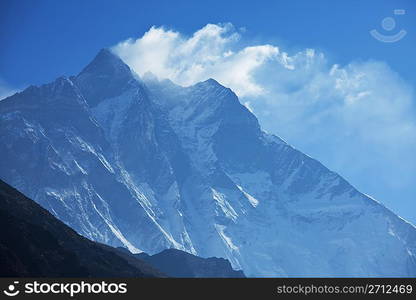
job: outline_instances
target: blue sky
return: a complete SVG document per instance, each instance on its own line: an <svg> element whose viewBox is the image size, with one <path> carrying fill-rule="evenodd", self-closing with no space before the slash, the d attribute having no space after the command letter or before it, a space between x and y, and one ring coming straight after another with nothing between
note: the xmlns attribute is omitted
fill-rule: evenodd
<svg viewBox="0 0 416 300"><path fill-rule="evenodd" d="M414 156L416 152L415 111L416 29L416 3L412 1L253 1L145 1L16 1L2 0L0 4L0 96L30 85L48 82L62 75L77 74L101 48L120 45L114 49L139 73L147 69L169 78L178 73L174 62L180 61L180 65L202 64L205 68L194 79L210 76L229 86L239 94L242 102L252 109L266 130L277 134L299 149L319 160L342 175L363 192L373 196L404 217L416 224L416 168ZM208 35L209 39L199 39L200 46L199 55L214 55L213 50L206 52L205 47L232 54L207 66L206 62L164 53L168 65L146 65L150 50L143 46L143 36L158 36L157 43L181 49L196 35ZM368 34L373 28L384 34L394 34L403 28L408 34L397 43L381 43ZM184 85L192 83L193 70L188 68L172 79ZM382 28L381 21L386 17L393 17L397 26L390 33ZM220 67L225 66L242 76L239 82ZM394 9L406 9L406 15L393 15ZM220 24L210 28L206 24Z"/></svg>

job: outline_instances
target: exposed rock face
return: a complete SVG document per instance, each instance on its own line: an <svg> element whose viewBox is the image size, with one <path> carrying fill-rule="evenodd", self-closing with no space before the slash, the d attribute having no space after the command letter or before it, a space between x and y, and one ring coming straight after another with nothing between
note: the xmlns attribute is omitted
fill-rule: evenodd
<svg viewBox="0 0 416 300"><path fill-rule="evenodd" d="M33 199L85 237L114 246L124 246L133 252L158 253L167 248L175 248L203 257L226 257L235 269L242 269L247 276L416 276L416 229L374 200L359 192L341 177L276 137L262 131L255 116L244 107L232 91L211 79L183 89L168 81L140 80L122 61L107 50L103 50L78 76L58 79L52 83L38 87L31 87L0 102L0 177Z"/></svg>

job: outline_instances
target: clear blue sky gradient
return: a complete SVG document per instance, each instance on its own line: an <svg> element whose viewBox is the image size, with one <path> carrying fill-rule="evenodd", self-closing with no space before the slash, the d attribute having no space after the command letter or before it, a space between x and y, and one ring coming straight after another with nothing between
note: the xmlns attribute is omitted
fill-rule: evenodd
<svg viewBox="0 0 416 300"><path fill-rule="evenodd" d="M347 1L301 1L297 0L285 1L119 1L98 0L80 1L30 1L1 0L0 5L0 78L12 86L21 87L31 84L40 84L62 75L69 75L78 72L101 48L111 46L129 37L139 37L153 25L159 26L164 25L184 33L191 33L209 23L231 22L237 27L247 27L246 36L266 42L278 42L288 48L310 48L321 49L334 56L334 60L342 64L358 59L373 59L386 61L392 68L400 73L405 79L415 81L416 60L414 56L416 51L416 2L411 0L405 1L370 0L366 1L351 0ZM403 16L396 16L397 28L405 28L409 33L400 43L390 44L383 44L371 38L367 32L371 29L380 29L382 18L393 15L394 8L406 8L408 13Z"/></svg>
<svg viewBox="0 0 416 300"><path fill-rule="evenodd" d="M416 1L408 0L393 0L305 1L296 0L286 1L118 1L95 0L49 1L44 0L32 1L0 0L0 80L6 83L13 88L21 89L29 85L49 82L60 76L76 74L88 63L101 48L108 47L128 38L142 36L152 25L165 26L186 34L191 34L208 23L230 22L237 27L246 27L245 37L252 41L269 42L290 50L313 48L324 51L334 61L342 65L355 60L366 60L371 59L384 61L403 78L415 87L416 81ZM405 29L408 35L400 42L391 44L378 42L369 35L369 30L377 29L382 33L381 22L383 18L389 16L394 17L397 23L396 30ZM389 206L398 211L413 209L407 216L416 224L416 181L415 188L405 195L407 204L401 208L399 201ZM394 16L393 9L406 9L406 14L402 16Z"/></svg>

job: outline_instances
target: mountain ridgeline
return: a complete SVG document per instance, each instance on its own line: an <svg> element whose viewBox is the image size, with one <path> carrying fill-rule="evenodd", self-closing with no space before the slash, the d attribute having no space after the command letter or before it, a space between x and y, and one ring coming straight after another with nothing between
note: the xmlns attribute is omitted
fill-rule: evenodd
<svg viewBox="0 0 416 300"><path fill-rule="evenodd" d="M233 92L212 79L187 87L178 86L168 80L158 80L149 75L139 79L121 59L108 50L102 50L89 65L76 76L59 78L54 82L37 87L32 86L0 102L0 178L30 197L80 234L93 240L113 246L124 246L134 253L146 252L153 255L171 247L202 257L221 257L229 260L234 269L243 270L247 276L416 276L416 228L373 199L359 192L341 177L275 136L262 131L255 116L243 106Z"/></svg>
<svg viewBox="0 0 416 300"><path fill-rule="evenodd" d="M228 260L221 258L217 258L213 257L209 258L201 258L180 250L174 249L166 249L159 253L151 256L145 253L135 254L136 257L150 264L170 277L181 278L243 278L245 277L243 272L233 270L231 265Z"/></svg>
<svg viewBox="0 0 416 300"><path fill-rule="evenodd" d="M132 259L122 251L108 246L91 241L81 236L53 216L43 208L4 182L0 180L0 223L2 230L0 237L0 277L167 277L166 275L139 259Z"/></svg>

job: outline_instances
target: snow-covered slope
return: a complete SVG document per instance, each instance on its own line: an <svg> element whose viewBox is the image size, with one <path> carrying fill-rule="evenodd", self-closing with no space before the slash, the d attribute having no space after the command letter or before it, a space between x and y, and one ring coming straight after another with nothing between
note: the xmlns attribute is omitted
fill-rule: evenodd
<svg viewBox="0 0 416 300"><path fill-rule="evenodd" d="M229 259L235 268L244 270L247 276L416 276L416 229L371 198L359 192L341 177L279 139L262 131L255 116L244 107L233 92L211 79L186 88L180 87L167 80L159 81L149 76L140 79L117 57L107 50L103 50L78 76L58 79L54 82L40 87L31 87L0 102L0 177L48 209L56 216L85 236L115 246L123 245L135 252L143 251L153 254L172 247L205 257L217 256Z"/></svg>

